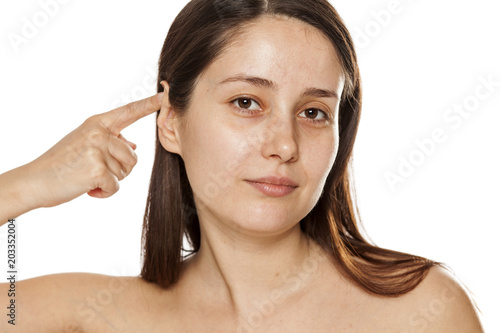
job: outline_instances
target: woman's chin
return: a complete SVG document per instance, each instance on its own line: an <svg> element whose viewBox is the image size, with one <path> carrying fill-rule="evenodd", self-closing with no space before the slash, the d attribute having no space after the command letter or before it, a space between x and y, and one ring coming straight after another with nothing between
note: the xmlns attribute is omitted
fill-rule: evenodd
<svg viewBox="0 0 500 333"><path fill-rule="evenodd" d="M291 215L292 210L286 207L279 207L270 204L264 205L263 204L248 208L238 211L241 213L230 216L229 221L230 224L243 234L248 234L265 237L266 236L275 236L283 233L287 233L297 225L301 219L299 216Z"/></svg>

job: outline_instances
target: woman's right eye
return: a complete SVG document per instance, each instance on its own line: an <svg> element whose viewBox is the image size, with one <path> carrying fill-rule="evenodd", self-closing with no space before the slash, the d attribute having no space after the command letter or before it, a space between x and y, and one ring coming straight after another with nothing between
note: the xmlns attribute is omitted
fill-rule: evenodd
<svg viewBox="0 0 500 333"><path fill-rule="evenodd" d="M231 103L237 107L244 110L255 111L260 110L261 108L259 104L254 100L250 98L240 98L233 100Z"/></svg>

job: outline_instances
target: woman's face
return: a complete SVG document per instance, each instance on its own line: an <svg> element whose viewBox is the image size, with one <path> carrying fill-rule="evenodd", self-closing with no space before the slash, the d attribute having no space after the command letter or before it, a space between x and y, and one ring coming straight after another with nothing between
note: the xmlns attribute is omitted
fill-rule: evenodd
<svg viewBox="0 0 500 333"><path fill-rule="evenodd" d="M183 158L202 226L207 223L221 224L234 230L255 235L276 235L289 230L308 214L318 201L338 150L338 110L344 84L341 66L331 42L315 28L296 20L265 17L249 25L245 30L200 77L193 94L190 107L178 131L178 152ZM261 179L267 177L288 178L293 186L280 186L275 179Z"/></svg>

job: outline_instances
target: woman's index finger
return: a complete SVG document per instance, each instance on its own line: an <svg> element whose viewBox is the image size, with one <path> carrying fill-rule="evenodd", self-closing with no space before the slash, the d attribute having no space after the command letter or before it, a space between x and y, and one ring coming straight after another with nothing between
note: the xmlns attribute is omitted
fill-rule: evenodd
<svg viewBox="0 0 500 333"><path fill-rule="evenodd" d="M104 122L111 132L112 134L117 135L125 128L140 119L159 110L160 110L164 92L162 92L150 97L137 101L128 104L108 112L104 114Z"/></svg>

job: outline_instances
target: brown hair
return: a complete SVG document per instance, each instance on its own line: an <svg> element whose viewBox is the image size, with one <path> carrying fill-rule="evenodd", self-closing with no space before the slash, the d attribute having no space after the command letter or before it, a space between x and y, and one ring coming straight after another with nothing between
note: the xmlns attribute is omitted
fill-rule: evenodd
<svg viewBox="0 0 500 333"><path fill-rule="evenodd" d="M342 95L339 114L339 150L334 164L326 181L323 193L317 204L300 223L302 231L330 253L333 261L343 273L369 292L381 295L396 296L409 292L421 282L434 262L420 257L380 248L369 243L362 235L359 229L359 215L355 201L354 188L350 180L351 158L361 112L361 81L353 41L345 25L336 11L327 0L191 0L172 23L164 44L159 62L158 92L164 91L160 83L163 79L170 84L169 97L171 105L181 115L188 111L190 99L197 79L248 23L264 15L295 18L319 29L330 40L337 51L344 71L346 86ZM200 227L191 189L182 158L165 150L160 143L157 132L156 153L144 219L142 240L143 252L142 278L167 288L178 280L182 263L183 238L185 234L192 248L191 253L195 253L200 248Z"/></svg>

